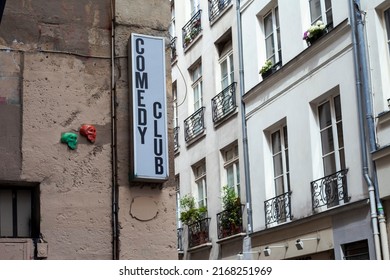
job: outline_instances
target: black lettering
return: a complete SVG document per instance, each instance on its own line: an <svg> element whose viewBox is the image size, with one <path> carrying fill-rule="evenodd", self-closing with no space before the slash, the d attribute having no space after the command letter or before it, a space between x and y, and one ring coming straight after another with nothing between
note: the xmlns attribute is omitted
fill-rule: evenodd
<svg viewBox="0 0 390 280"><path fill-rule="evenodd" d="M145 105L142 101L144 98L142 94L146 92L143 90L137 90L137 97L138 103L136 104L140 107L145 107Z"/></svg>
<svg viewBox="0 0 390 280"><path fill-rule="evenodd" d="M137 38L136 41L136 52L139 54L144 54L144 48L139 46L144 45L144 40L141 38Z"/></svg>
<svg viewBox="0 0 390 280"><path fill-rule="evenodd" d="M147 73L143 73L141 74L140 72L136 72L135 74L136 86L137 88L141 88L148 89L148 75Z"/></svg>
<svg viewBox="0 0 390 280"><path fill-rule="evenodd" d="M154 154L157 156L161 156L163 153L163 143L162 138L155 138L154 141Z"/></svg>
<svg viewBox="0 0 390 280"><path fill-rule="evenodd" d="M163 162L163 158L161 157L155 157L155 173L158 174L163 174L164 172Z"/></svg>
<svg viewBox="0 0 390 280"><path fill-rule="evenodd" d="M145 70L145 58L142 56L140 55L136 57L136 69L141 72Z"/></svg>
<svg viewBox="0 0 390 280"><path fill-rule="evenodd" d="M146 109L143 108L139 108L138 111L138 125L147 125L147 113Z"/></svg>
<svg viewBox="0 0 390 280"><path fill-rule="evenodd" d="M148 127L138 127L138 130L140 134L141 138L141 144L145 144L145 136L147 128Z"/></svg>
<svg viewBox="0 0 390 280"><path fill-rule="evenodd" d="M162 137L162 135L160 134L158 134L158 121L156 120L154 120L154 137Z"/></svg>
<svg viewBox="0 0 390 280"><path fill-rule="evenodd" d="M154 102L153 105L153 114L156 119L158 119L162 118L162 114L160 110L158 113L157 109L160 109L161 111L162 107L162 106L160 102Z"/></svg>

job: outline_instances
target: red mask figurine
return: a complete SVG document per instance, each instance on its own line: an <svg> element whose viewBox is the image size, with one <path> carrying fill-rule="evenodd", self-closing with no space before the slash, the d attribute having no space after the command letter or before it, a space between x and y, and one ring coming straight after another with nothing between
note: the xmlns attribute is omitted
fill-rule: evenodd
<svg viewBox="0 0 390 280"><path fill-rule="evenodd" d="M92 143L94 143L96 138L96 130L95 126L86 124L85 124L81 126L80 130L80 134L86 137Z"/></svg>

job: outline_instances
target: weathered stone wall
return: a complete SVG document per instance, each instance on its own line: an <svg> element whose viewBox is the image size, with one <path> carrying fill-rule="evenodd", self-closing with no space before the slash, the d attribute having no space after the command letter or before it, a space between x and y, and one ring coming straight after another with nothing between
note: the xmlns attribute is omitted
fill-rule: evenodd
<svg viewBox="0 0 390 280"><path fill-rule="evenodd" d="M0 182L35 182L40 184L40 209L41 217L40 230L49 245L49 259L112 259L112 208L111 117L111 16L109 0L70 0L64 1L16 0L7 2L0 30ZM133 187L128 178L130 151L128 99L129 95L127 58L117 58L115 72L117 84L118 160L120 247L120 257L128 259L157 259L176 258L175 205L175 191L172 179L161 188L146 184ZM116 54L127 56L127 44L131 32L165 36L169 20L169 1L116 1L117 20ZM80 126L85 123L95 125L97 129L96 143L91 143L79 133ZM59 141L63 132L73 132L78 134L78 145L75 151ZM170 167L173 175L173 157L170 149L171 162ZM145 11L141 21L139 11ZM167 82L169 92L170 78Z"/></svg>

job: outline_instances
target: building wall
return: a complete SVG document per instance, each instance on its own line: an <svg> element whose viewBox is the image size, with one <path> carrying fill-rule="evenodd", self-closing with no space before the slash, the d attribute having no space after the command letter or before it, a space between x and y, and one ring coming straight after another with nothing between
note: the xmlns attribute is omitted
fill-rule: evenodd
<svg viewBox="0 0 390 280"><path fill-rule="evenodd" d="M169 23L169 4L164 1L145 2L141 1L115 1L116 20L118 25L115 31L115 54L122 57L115 59L115 75L116 91L111 91L111 1L7 1L0 29L0 62L1 87L6 89L0 97L1 132L0 143L1 150L8 153L1 153L1 162L9 161L10 165L0 165L0 183L23 185L26 181L38 183L40 190L40 231L44 240L49 244L48 259L113 259L112 192L115 183L119 190L119 257L125 259L176 259L175 204L174 187L171 179L163 185L150 184L134 185L129 179L130 139L129 96L127 50L130 33L135 32L164 37ZM117 181L112 175L112 127L111 104L112 94L116 94L117 154ZM81 124L94 124L97 130L97 138L93 144L79 134ZM79 135L77 149L72 150L59 140L63 132L73 132ZM170 152L171 172L174 175L172 152ZM169 69L167 69L167 84L170 85ZM140 10L149 16L140 18Z"/></svg>

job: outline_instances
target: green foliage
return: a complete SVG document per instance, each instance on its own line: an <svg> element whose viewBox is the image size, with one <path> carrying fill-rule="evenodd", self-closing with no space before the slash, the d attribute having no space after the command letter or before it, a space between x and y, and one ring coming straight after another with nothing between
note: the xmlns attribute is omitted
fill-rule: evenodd
<svg viewBox="0 0 390 280"><path fill-rule="evenodd" d="M204 218L207 212L207 208L204 206L197 208L196 205L194 197L193 197L189 195L185 195L180 201L181 208L180 219L184 224L189 225L194 223Z"/></svg>
<svg viewBox="0 0 390 280"><path fill-rule="evenodd" d="M260 70L259 73L259 74L263 74L272 68L273 65L271 60L267 60Z"/></svg>
<svg viewBox="0 0 390 280"><path fill-rule="evenodd" d="M223 195L222 199L223 207L226 211L221 218L222 225L225 229L226 228L230 227L232 225L236 225L237 226L241 224L242 217L241 216L241 203L240 198L236 193L233 187L225 186L223 188Z"/></svg>

